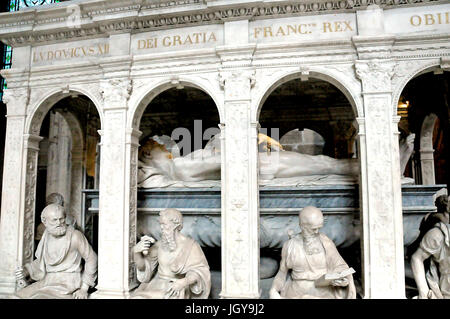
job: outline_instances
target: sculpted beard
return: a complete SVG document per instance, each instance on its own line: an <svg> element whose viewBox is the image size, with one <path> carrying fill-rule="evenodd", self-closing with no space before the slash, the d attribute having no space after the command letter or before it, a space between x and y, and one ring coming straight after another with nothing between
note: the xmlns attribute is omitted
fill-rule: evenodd
<svg viewBox="0 0 450 319"><path fill-rule="evenodd" d="M304 240L304 244L306 251L308 255L316 254L320 252L320 247L321 243L319 238L319 234L318 233L316 234L312 234L307 236L303 235Z"/></svg>
<svg viewBox="0 0 450 319"><path fill-rule="evenodd" d="M56 236L61 236L65 234L67 229L67 226L65 225L60 225L62 226L58 226L48 227L48 229L49 233Z"/></svg>
<svg viewBox="0 0 450 319"><path fill-rule="evenodd" d="M175 232L174 230L170 231L162 230L161 235L161 237L162 245L167 248L171 251L174 251L176 248L176 244L174 234L175 236Z"/></svg>

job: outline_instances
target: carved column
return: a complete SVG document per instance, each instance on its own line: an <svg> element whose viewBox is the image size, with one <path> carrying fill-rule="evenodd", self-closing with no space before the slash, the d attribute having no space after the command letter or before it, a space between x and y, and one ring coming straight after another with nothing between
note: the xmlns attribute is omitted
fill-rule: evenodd
<svg viewBox="0 0 450 319"><path fill-rule="evenodd" d="M23 201L24 203L24 214L20 221L23 229L23 241L22 245L23 249L23 255L22 264L32 262L34 253L34 239L36 196L36 188L37 172L39 149L39 143L43 138L37 135L25 134L24 137L24 142L26 157L26 165L23 173L25 177L25 189Z"/></svg>
<svg viewBox="0 0 450 319"><path fill-rule="evenodd" d="M69 210L75 219L78 226L83 226L82 207L82 200L81 196L83 187L83 165L84 161L83 150L80 150L72 150L71 155L71 172L70 199L71 199L70 203Z"/></svg>
<svg viewBox="0 0 450 319"><path fill-rule="evenodd" d="M257 125L250 124L250 92L253 79L253 70L248 70L221 71L221 78L225 93L225 125L221 124L222 145L223 149L222 158L222 288L221 298L259 298L260 294L259 283L259 200L257 168Z"/></svg>
<svg viewBox="0 0 450 319"><path fill-rule="evenodd" d="M434 155L433 142L433 133L435 125L437 118L436 114L432 113L425 117L421 128L420 141L420 162L422 177L422 185L434 185L435 183Z"/></svg>
<svg viewBox="0 0 450 319"><path fill-rule="evenodd" d="M46 197L52 193L59 193L63 196L66 209L70 212L71 194L71 163L70 159L71 141L71 134L69 126L63 116L59 112L50 113L49 140L48 159L47 170Z"/></svg>
<svg viewBox="0 0 450 319"><path fill-rule="evenodd" d="M362 80L364 111L364 118L358 118L361 161L361 179L360 183L362 230L363 281L365 298L405 298L402 213L398 129L399 116L393 116L392 104L391 79L393 73L394 63L390 60L362 60L356 61L356 74Z"/></svg>
<svg viewBox="0 0 450 319"><path fill-rule="evenodd" d="M126 79L118 79L114 80L107 80L102 83L102 89L104 101L103 129L101 133L100 183L99 214L98 270L98 291L94 297L99 298L126 298L132 286L130 266L130 245L134 243L136 222L136 195L130 195L130 184L136 180L132 177L131 171L136 171L135 175L137 176L137 132L128 132L126 128L127 108L127 102L131 87L130 81Z"/></svg>
<svg viewBox="0 0 450 319"><path fill-rule="evenodd" d="M22 250L23 236L23 228L21 228L21 223L23 219L23 208L22 193L24 190L24 182L23 169L26 157L24 150L24 131L26 115L25 116L28 97L28 89L23 88L19 89L8 89L4 92L3 101L7 106L7 122L4 159L2 205L1 204L0 234L0 293L14 293L15 287L14 269L23 262Z"/></svg>

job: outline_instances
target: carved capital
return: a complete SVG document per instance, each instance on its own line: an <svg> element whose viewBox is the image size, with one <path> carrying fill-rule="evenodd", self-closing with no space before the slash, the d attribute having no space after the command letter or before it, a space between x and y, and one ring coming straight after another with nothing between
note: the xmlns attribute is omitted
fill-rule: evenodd
<svg viewBox="0 0 450 319"><path fill-rule="evenodd" d="M450 57L441 57L441 59L440 68L445 71L450 71Z"/></svg>
<svg viewBox="0 0 450 319"><path fill-rule="evenodd" d="M234 70L232 71L220 71L219 76L219 83L221 88L225 90L225 99L229 100L250 99L250 90L254 87L256 80L255 74L255 70Z"/></svg>
<svg viewBox="0 0 450 319"><path fill-rule="evenodd" d="M25 115L26 109L28 103L29 95L29 88L17 88L15 89L8 89L4 91L2 100L7 106L7 113L9 116L14 115Z"/></svg>
<svg viewBox="0 0 450 319"><path fill-rule="evenodd" d="M130 96L132 87L131 80L127 79L111 79L102 82L100 86L100 90L101 94L104 104L105 109L110 108L125 108L129 97Z"/></svg>
<svg viewBox="0 0 450 319"><path fill-rule="evenodd" d="M355 68L357 77L362 81L364 93L379 92L391 92L391 80L393 76L395 67L395 62L389 61L374 60L366 62L357 61L355 64Z"/></svg>

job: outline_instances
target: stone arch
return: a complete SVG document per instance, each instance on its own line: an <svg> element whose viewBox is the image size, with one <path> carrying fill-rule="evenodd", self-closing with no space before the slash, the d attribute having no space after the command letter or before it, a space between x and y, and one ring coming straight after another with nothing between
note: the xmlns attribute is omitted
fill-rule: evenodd
<svg viewBox="0 0 450 319"><path fill-rule="evenodd" d="M397 116L397 108L401 93L402 93L408 83L413 79L423 74L431 71L440 66L439 61L432 60L434 61L423 64L418 67L407 73L402 77L401 81L398 82L393 91L392 102L392 108L393 116Z"/></svg>
<svg viewBox="0 0 450 319"><path fill-rule="evenodd" d="M337 87L346 97L349 101L356 117L364 117L362 102L357 96L358 92L354 92L344 78L327 70L319 68L310 68L308 77L322 80L330 83ZM303 77L302 76L302 72L298 70L292 70L285 72L278 76L261 89L261 93L253 100L255 101L253 105L255 112L252 112L252 121L257 122L259 118L262 107L265 101L272 92L281 85L289 81Z"/></svg>
<svg viewBox="0 0 450 319"><path fill-rule="evenodd" d="M94 95L83 88L76 87L72 87L66 93L60 88L47 90L45 95L33 102L33 97L39 95L42 89L31 90L31 102L29 105L30 110L25 124L24 145L24 160L25 174L23 177L26 181L22 184L25 185L23 200L23 227L24 231L23 240L23 249L24 263L32 261L34 242L34 232L36 201L36 190L37 172L39 149L39 143L43 138L39 136L41 127L45 116L54 105L59 101L71 95L85 95L92 101L95 106L100 118L100 125L103 125L102 116L99 100L93 96ZM81 129L80 123L76 120L74 115L65 114L65 119L72 125L71 132L75 132L74 136L76 141L82 140ZM77 150L85 145L78 143Z"/></svg>
<svg viewBox="0 0 450 319"><path fill-rule="evenodd" d="M199 89L209 95L213 100L217 108L219 115L220 122L222 123L224 118L222 104L216 90L200 80L188 77L181 77L176 81L166 78L150 84L140 91L140 94L136 96L130 108L131 109L128 121L127 126L138 130L140 125L141 118L150 102L161 93L169 89L174 88L180 85Z"/></svg>
<svg viewBox="0 0 450 319"><path fill-rule="evenodd" d="M69 91L65 92L60 88L50 89L47 94L44 95L34 103L29 105L29 109L32 110L27 117L27 120L25 126L25 134L39 135L40 129L45 116L52 107L59 101L69 96L74 95L84 95L90 99L95 106L100 118L101 127L103 127L103 117L101 105L101 101L92 93L81 87L75 86L71 86ZM33 90L30 97L33 98Z"/></svg>
<svg viewBox="0 0 450 319"><path fill-rule="evenodd" d="M422 178L422 183L425 185L435 185L434 159L433 138L433 133L436 122L438 118L436 114L432 113L425 117L421 127L420 138L420 158Z"/></svg>

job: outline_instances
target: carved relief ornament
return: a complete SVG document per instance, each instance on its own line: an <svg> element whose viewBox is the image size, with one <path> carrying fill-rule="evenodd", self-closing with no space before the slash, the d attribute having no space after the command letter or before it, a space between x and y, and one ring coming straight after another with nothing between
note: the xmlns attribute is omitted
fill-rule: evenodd
<svg viewBox="0 0 450 319"><path fill-rule="evenodd" d="M355 65L356 73L357 77L362 81L363 87L363 92L389 92L391 89L391 79L394 74L394 70L396 63L392 61L385 61L376 60L372 61L366 62L361 62L357 61Z"/></svg>
<svg viewBox="0 0 450 319"><path fill-rule="evenodd" d="M248 70L240 71L221 71L219 74L219 83L221 88L225 90L225 99L238 99L242 98L245 99L249 98L251 88L255 85L256 79L255 74L255 70Z"/></svg>
<svg viewBox="0 0 450 319"><path fill-rule="evenodd" d="M7 105L8 115L25 115L25 111L28 103L29 93L29 88L16 88L14 89L6 89L3 94L2 101Z"/></svg>
<svg viewBox="0 0 450 319"><path fill-rule="evenodd" d="M105 81L101 83L100 90L103 101L106 108L113 107L125 107L127 101L130 96L132 87L131 80L127 79L111 79Z"/></svg>

